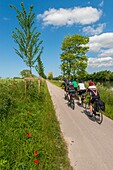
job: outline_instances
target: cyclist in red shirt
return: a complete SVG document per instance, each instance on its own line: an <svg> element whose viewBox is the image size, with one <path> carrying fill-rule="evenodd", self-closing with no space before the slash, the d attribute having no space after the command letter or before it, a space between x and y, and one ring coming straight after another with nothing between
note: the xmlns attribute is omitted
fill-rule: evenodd
<svg viewBox="0 0 113 170"><path fill-rule="evenodd" d="M89 92L91 98L90 99L89 103L90 113L91 118L93 114L92 113L92 104L94 103L95 99L99 99L100 97L96 87L94 83L95 82L90 81L89 83L89 87L87 89L86 96Z"/></svg>

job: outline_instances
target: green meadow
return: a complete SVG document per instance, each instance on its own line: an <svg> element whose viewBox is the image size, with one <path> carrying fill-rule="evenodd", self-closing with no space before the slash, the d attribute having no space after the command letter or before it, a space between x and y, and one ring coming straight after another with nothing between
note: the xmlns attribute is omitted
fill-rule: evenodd
<svg viewBox="0 0 113 170"><path fill-rule="evenodd" d="M17 80L2 80L1 78L0 83L0 126L1 124L0 131L0 169L3 170L63 170L72 170L68 157L67 147L62 135L60 128L59 123L57 119L51 98L47 88L46 82L41 80L40 85L35 81L28 81L25 87L24 80L15 81Z"/></svg>

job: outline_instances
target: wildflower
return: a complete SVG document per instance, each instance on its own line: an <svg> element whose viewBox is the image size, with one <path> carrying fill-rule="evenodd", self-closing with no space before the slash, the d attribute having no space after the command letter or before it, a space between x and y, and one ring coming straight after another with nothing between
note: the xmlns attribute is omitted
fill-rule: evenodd
<svg viewBox="0 0 113 170"><path fill-rule="evenodd" d="M32 111L30 109L29 114L32 114Z"/></svg>
<svg viewBox="0 0 113 170"><path fill-rule="evenodd" d="M38 161L40 160L36 159L35 158L34 163L38 164L40 162Z"/></svg>
<svg viewBox="0 0 113 170"><path fill-rule="evenodd" d="M28 137L32 136L31 135L29 131L26 135Z"/></svg>
<svg viewBox="0 0 113 170"><path fill-rule="evenodd" d="M48 114L48 116L51 116L51 114Z"/></svg>
<svg viewBox="0 0 113 170"><path fill-rule="evenodd" d="M34 151L34 154L35 156L39 154L38 153L37 151Z"/></svg>

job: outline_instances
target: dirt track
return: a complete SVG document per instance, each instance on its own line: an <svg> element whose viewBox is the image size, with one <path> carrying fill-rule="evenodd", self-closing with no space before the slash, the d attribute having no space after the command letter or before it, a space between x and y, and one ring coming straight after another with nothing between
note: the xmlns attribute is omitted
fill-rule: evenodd
<svg viewBox="0 0 113 170"><path fill-rule="evenodd" d="M102 124L99 125L97 122L95 122L94 118L90 118L85 114L84 109L80 107L76 104L76 107L74 111L69 107L67 105L67 101L64 100L64 91L47 81L48 88L53 101L56 112L56 114L60 123L61 129L62 132L67 143L68 147L69 156L71 165L73 166L74 170L113 170L113 121L108 118L104 116Z"/></svg>

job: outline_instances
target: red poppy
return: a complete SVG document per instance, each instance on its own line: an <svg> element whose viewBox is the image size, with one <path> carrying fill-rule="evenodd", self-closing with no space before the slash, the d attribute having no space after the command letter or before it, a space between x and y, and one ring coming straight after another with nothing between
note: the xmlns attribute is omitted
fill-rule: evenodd
<svg viewBox="0 0 113 170"><path fill-rule="evenodd" d="M39 160L37 159L33 161L35 162L34 163L38 164L39 162Z"/></svg>
<svg viewBox="0 0 113 170"><path fill-rule="evenodd" d="M29 131L26 135L28 137L32 136L31 135Z"/></svg>
<svg viewBox="0 0 113 170"><path fill-rule="evenodd" d="M38 153L37 151L34 151L34 154L35 156L39 154Z"/></svg>
<svg viewBox="0 0 113 170"><path fill-rule="evenodd" d="M30 109L29 114L32 114L32 111Z"/></svg>

